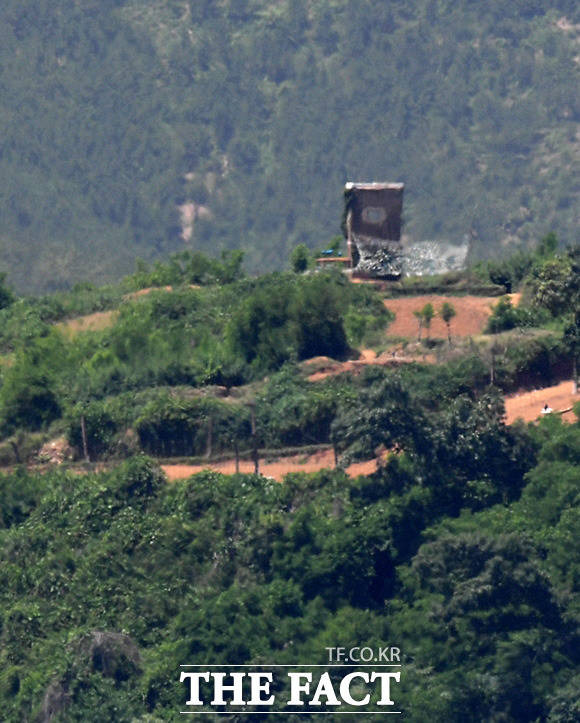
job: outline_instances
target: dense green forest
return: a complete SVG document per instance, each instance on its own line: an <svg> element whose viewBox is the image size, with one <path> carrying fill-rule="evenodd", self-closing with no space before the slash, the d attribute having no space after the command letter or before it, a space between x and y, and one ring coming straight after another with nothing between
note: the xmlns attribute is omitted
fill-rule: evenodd
<svg viewBox="0 0 580 723"><path fill-rule="evenodd" d="M32 292L69 288L72 278L108 282L130 272L137 256L149 261L186 248L212 252L243 247L249 270L281 269L297 243L320 248L339 230L342 185L348 180L393 180L406 182L405 229L410 240L470 241L473 260L497 255L505 246L529 248L538 236L553 228L563 243L575 241L578 199L578 49L580 14L574 0L532 1L412 0L386 2L333 0L191 0L4 0L0 12L0 261L14 287Z"/></svg>
<svg viewBox="0 0 580 723"><path fill-rule="evenodd" d="M325 646L398 644L403 651L404 673L397 701L409 721L574 721L578 719L579 612L578 503L580 427L549 419L536 429L506 428L499 419L500 406L462 397L435 420L441 428L421 428L422 443L413 440L415 428L402 436L409 449L373 478L348 479L340 472L290 476L282 485L257 476L204 474L170 486L148 458L135 458L112 472L80 477L59 471L34 477L21 472L2 478L3 528L1 535L2 663L0 690L4 720L119 721L175 720L186 696L177 676L182 661L217 664L327 662ZM388 382L376 395L401 412ZM484 471L474 454L494 464ZM469 428L468 436L457 435L458 423ZM287 715L285 721L302 720L306 717Z"/></svg>
<svg viewBox="0 0 580 723"><path fill-rule="evenodd" d="M547 234L528 253L518 252L502 262L483 262L467 272L419 280L445 293L477 289L522 292L519 305L499 295L484 334L474 340L455 337L453 309L417 309L426 327L436 312L448 319L450 338L410 340L417 358L394 368L371 366L311 383L305 364L312 357L353 358L363 345L379 349L402 343L388 336L393 317L386 293L409 293L417 279L386 288L352 284L340 273L277 272L248 279L237 251L216 259L188 251L140 268L117 285L98 287L86 283L43 297L19 297L0 283L0 582L0 703L3 721L110 721L151 723L175 719L184 706L185 688L179 681L180 664L326 664L328 646L399 646L403 674L395 699L409 721L578 721L580 568L577 542L580 422L565 422L555 413L536 423L505 424L503 395L524 385L543 386L576 373L580 354L580 252L577 246L559 250L555 234ZM335 448L337 467L314 474L291 474L279 483L260 475L203 473L169 484L158 461L285 450L314 446ZM343 471L350 461L371 458L383 449L391 452L373 474L351 478ZM43 458L44 443L62 436L71 452L58 467ZM286 714L282 720L308 720L311 716ZM424 363L427 351L438 363Z"/></svg>

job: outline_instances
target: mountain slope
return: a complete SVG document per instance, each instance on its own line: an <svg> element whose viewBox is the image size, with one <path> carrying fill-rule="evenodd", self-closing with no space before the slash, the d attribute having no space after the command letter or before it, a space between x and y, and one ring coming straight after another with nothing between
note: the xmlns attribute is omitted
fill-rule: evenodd
<svg viewBox="0 0 580 723"><path fill-rule="evenodd" d="M503 3L435 0L384 3L338 0L227 1L125 0L6 0L0 12L0 110L3 132L0 144L0 262L20 289L45 290L67 286L72 278L111 279L131 270L136 256L151 259L186 246L207 250L246 247L249 268L280 268L295 244L322 245L339 230L342 184L348 179L386 179L406 182L406 232L411 240L471 241L474 258L496 254L504 244L531 244L550 228L564 241L572 241L578 221L578 65L580 17L572 0Z"/></svg>

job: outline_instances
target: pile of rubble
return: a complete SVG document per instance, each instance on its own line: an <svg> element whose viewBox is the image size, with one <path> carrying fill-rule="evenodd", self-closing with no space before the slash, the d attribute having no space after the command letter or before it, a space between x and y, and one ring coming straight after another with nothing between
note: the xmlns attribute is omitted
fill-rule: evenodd
<svg viewBox="0 0 580 723"><path fill-rule="evenodd" d="M403 267L404 273L411 276L444 273L448 271L461 270L465 267L469 247L467 243L456 245L444 242L432 241L424 241L404 246Z"/></svg>
<svg viewBox="0 0 580 723"><path fill-rule="evenodd" d="M56 465L59 465L65 462L73 460L74 456L74 451L64 436L59 438L54 439L44 444L39 451L37 455L38 462Z"/></svg>
<svg viewBox="0 0 580 723"><path fill-rule="evenodd" d="M403 261L400 245L397 243L371 239L367 237L357 237L357 250L359 257L358 262L354 270L355 274L363 276L368 276L378 278L400 278Z"/></svg>

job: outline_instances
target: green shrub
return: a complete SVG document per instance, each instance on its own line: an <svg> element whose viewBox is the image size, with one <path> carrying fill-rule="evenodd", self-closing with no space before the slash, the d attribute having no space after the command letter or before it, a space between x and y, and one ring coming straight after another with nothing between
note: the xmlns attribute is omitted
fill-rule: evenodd
<svg viewBox="0 0 580 723"><path fill-rule="evenodd" d="M68 422L67 437L69 442L80 454L84 453L82 434L82 421L84 417L87 450L90 460L100 458L110 452L116 433L119 428L118 424L103 402L95 401L85 405L79 405L74 408L72 415Z"/></svg>
<svg viewBox="0 0 580 723"><path fill-rule="evenodd" d="M141 447L148 453L158 456L199 456L209 451L216 452L232 449L233 444L237 441L242 443L249 438L249 423L247 410L214 399L206 398L187 400L167 397L150 403L144 408L135 425Z"/></svg>
<svg viewBox="0 0 580 723"><path fill-rule="evenodd" d="M43 478L37 475L32 475L23 470L18 470L13 473L0 475L0 528L4 529L22 523L36 506L48 486Z"/></svg>
<svg viewBox="0 0 580 723"><path fill-rule="evenodd" d="M504 295L493 308L492 313L488 320L485 332L494 334L512 329L517 327L522 328L528 328L536 326L540 326L549 320L549 315L545 310L522 307L513 307L510 297Z"/></svg>

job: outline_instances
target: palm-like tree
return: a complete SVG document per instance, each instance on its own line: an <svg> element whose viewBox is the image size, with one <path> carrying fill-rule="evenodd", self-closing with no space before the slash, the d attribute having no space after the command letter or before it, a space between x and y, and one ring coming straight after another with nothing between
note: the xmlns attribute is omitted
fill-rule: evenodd
<svg viewBox="0 0 580 723"><path fill-rule="evenodd" d="M435 315L435 312L432 304L427 302L421 311L421 314L423 318L423 323L427 331L427 338L429 341L430 335L430 326L431 322Z"/></svg>
<svg viewBox="0 0 580 723"><path fill-rule="evenodd" d="M422 330L423 326L423 319L422 310L415 310L413 313L418 322L418 335L417 340L420 341L421 339Z"/></svg>
<svg viewBox="0 0 580 723"><path fill-rule="evenodd" d="M441 307L439 311L439 315L443 320L447 326L448 338L449 345L451 345L451 336L450 325L451 321L456 315L456 311L452 304L448 302L444 302Z"/></svg>

